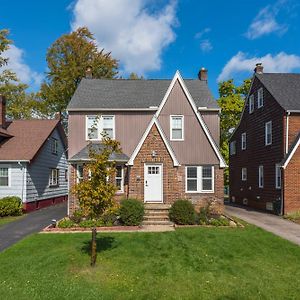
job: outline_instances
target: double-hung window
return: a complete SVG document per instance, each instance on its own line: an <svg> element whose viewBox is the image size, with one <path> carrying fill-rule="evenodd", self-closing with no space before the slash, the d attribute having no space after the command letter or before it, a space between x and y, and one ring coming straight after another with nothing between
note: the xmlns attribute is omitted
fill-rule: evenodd
<svg viewBox="0 0 300 300"><path fill-rule="evenodd" d="M271 145L272 143L272 121L268 121L270 122L265 123L265 145L268 146L266 145Z"/></svg>
<svg viewBox="0 0 300 300"><path fill-rule="evenodd" d="M57 169L51 169L50 171L49 182L49 186L51 187L60 185L59 184L59 170Z"/></svg>
<svg viewBox="0 0 300 300"><path fill-rule="evenodd" d="M230 144L230 155L235 155L236 153L236 141L232 141Z"/></svg>
<svg viewBox="0 0 300 300"><path fill-rule="evenodd" d="M77 164L76 167L76 182L78 183L82 181L83 179L83 165L81 164Z"/></svg>
<svg viewBox="0 0 300 300"><path fill-rule="evenodd" d="M242 169L241 175L242 181L246 181L247 179L247 168L242 168Z"/></svg>
<svg viewBox="0 0 300 300"><path fill-rule="evenodd" d="M258 182L259 188L263 188L264 186L264 167L261 165L258 170L259 171L258 174Z"/></svg>
<svg viewBox="0 0 300 300"><path fill-rule="evenodd" d="M170 136L172 141L180 141L184 140L184 117L182 116L170 116Z"/></svg>
<svg viewBox="0 0 300 300"><path fill-rule="evenodd" d="M261 108L264 104L263 92L263 88L260 88L258 91L257 98L258 108Z"/></svg>
<svg viewBox="0 0 300 300"><path fill-rule="evenodd" d="M280 189L281 187L281 169L280 164L276 164L275 167L275 183L276 189Z"/></svg>
<svg viewBox="0 0 300 300"><path fill-rule="evenodd" d="M0 167L0 187L5 187L9 186L9 168L7 167Z"/></svg>
<svg viewBox="0 0 300 300"><path fill-rule="evenodd" d="M58 140L55 138L51 138L51 153L57 155L58 153Z"/></svg>
<svg viewBox="0 0 300 300"><path fill-rule="evenodd" d="M251 114L254 110L254 95L252 95L254 94L250 95L249 100L249 114Z"/></svg>
<svg viewBox="0 0 300 300"><path fill-rule="evenodd" d="M123 192L124 190L124 170L122 166L116 166L116 174L115 179L117 188L117 192Z"/></svg>
<svg viewBox="0 0 300 300"><path fill-rule="evenodd" d="M242 133L241 138L241 149L244 150L246 149L246 133L244 133L246 132Z"/></svg>
<svg viewBox="0 0 300 300"><path fill-rule="evenodd" d="M115 120L114 116L107 115L103 115L101 116L86 116L86 139L89 140L100 140L102 139L102 135L104 135L112 139L115 139Z"/></svg>
<svg viewBox="0 0 300 300"><path fill-rule="evenodd" d="M213 166L187 166L186 169L186 192L197 193L206 193L213 192L214 190L214 170Z"/></svg>

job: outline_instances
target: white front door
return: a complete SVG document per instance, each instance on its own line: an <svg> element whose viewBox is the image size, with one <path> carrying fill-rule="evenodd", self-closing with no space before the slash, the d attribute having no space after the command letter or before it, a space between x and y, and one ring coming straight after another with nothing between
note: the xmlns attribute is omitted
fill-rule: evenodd
<svg viewBox="0 0 300 300"><path fill-rule="evenodd" d="M144 201L147 202L163 202L163 185L162 164L145 164L144 167Z"/></svg>

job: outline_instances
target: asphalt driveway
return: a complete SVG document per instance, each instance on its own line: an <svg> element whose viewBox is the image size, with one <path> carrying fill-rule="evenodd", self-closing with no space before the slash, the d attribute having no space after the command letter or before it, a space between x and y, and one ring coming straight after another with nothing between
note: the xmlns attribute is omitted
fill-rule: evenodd
<svg viewBox="0 0 300 300"><path fill-rule="evenodd" d="M30 234L36 233L40 231L45 227L50 224L52 219L60 219L67 215L67 202L65 202L60 204L41 209L37 211L30 213L26 215L20 219L0 227L0 252L14 244Z"/></svg>
<svg viewBox="0 0 300 300"><path fill-rule="evenodd" d="M263 229L299 245L300 245L300 225L284 219L282 217L262 212L257 211L246 207L241 207L229 205L225 205L225 212L229 215L239 218L251 224L253 224Z"/></svg>

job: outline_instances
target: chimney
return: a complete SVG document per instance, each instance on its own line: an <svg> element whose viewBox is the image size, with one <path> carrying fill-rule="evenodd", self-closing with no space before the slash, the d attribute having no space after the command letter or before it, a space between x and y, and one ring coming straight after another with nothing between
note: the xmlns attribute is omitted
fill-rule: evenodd
<svg viewBox="0 0 300 300"><path fill-rule="evenodd" d="M256 74L263 74L263 68L264 68L262 64L263 63L257 63L255 68L254 71Z"/></svg>
<svg viewBox="0 0 300 300"><path fill-rule="evenodd" d="M88 79L92 79L93 78L92 71L92 67L90 66L89 65L86 69L85 75L87 76L84 76Z"/></svg>
<svg viewBox="0 0 300 300"><path fill-rule="evenodd" d="M55 119L57 120L61 120L62 118L61 112L56 112L55 115Z"/></svg>
<svg viewBox="0 0 300 300"><path fill-rule="evenodd" d="M199 72L198 75L199 80L204 81L206 81L207 83L208 77L208 70L203 67L202 67Z"/></svg>
<svg viewBox="0 0 300 300"><path fill-rule="evenodd" d="M0 94L0 128L6 128L6 100L4 96Z"/></svg>

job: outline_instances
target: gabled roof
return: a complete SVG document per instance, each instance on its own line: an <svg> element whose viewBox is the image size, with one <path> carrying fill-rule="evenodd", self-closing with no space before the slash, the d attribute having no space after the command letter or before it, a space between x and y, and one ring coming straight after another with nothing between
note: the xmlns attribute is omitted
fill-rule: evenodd
<svg viewBox="0 0 300 300"><path fill-rule="evenodd" d="M68 111L84 110L111 109L148 109L154 106L159 106L171 83L171 80L138 80L116 79L87 79L83 78L75 92L68 106ZM191 94L192 95L197 107L206 107L212 109L218 109L219 107L209 90L206 81L202 81L198 79L184 79L185 83Z"/></svg>
<svg viewBox="0 0 300 300"><path fill-rule="evenodd" d="M176 156L164 133L159 123L159 122L155 115L150 122L147 128L138 144L130 158L128 162L128 165L133 165L135 159L145 141L150 131L155 124L165 145L173 161L173 165L176 166L180 166L180 164L176 157Z"/></svg>
<svg viewBox="0 0 300 300"><path fill-rule="evenodd" d="M164 97L160 104L160 105L155 115L157 119L158 118L160 113L164 106L171 92L173 87L177 81L178 81L182 88L199 122L210 144L219 160L220 164L220 167L223 168L227 166L225 161L221 154L219 149L212 137L200 113L198 112L197 107L193 98L190 92L181 76L179 71L176 71L176 72Z"/></svg>
<svg viewBox="0 0 300 300"><path fill-rule="evenodd" d="M93 151L97 152L101 152L104 147L104 146L101 142L99 143L93 143L90 145L88 145L82 149L76 154L71 158L70 157L69 161L88 161L90 160L89 156L89 152L90 148L91 147ZM112 154L109 158L110 161L122 162L126 162L130 159L129 158L126 154L122 153L112 153Z"/></svg>
<svg viewBox="0 0 300 300"><path fill-rule="evenodd" d="M288 152L285 156L285 157L281 163L282 168L285 169L292 158L294 154L298 148L300 143L300 132L299 132L293 143L290 148Z"/></svg>
<svg viewBox="0 0 300 300"><path fill-rule="evenodd" d="M12 136L3 140L0 145L0 161L31 161L35 156L50 135L57 126L61 126L59 120L15 120L10 123L6 129L7 133ZM62 136L62 141L66 147L64 133L62 128L60 128L59 131Z"/></svg>
<svg viewBox="0 0 300 300"><path fill-rule="evenodd" d="M291 110L300 110L300 74L286 73L265 73L261 74L254 74L261 82L271 94L284 110L288 111Z"/></svg>

